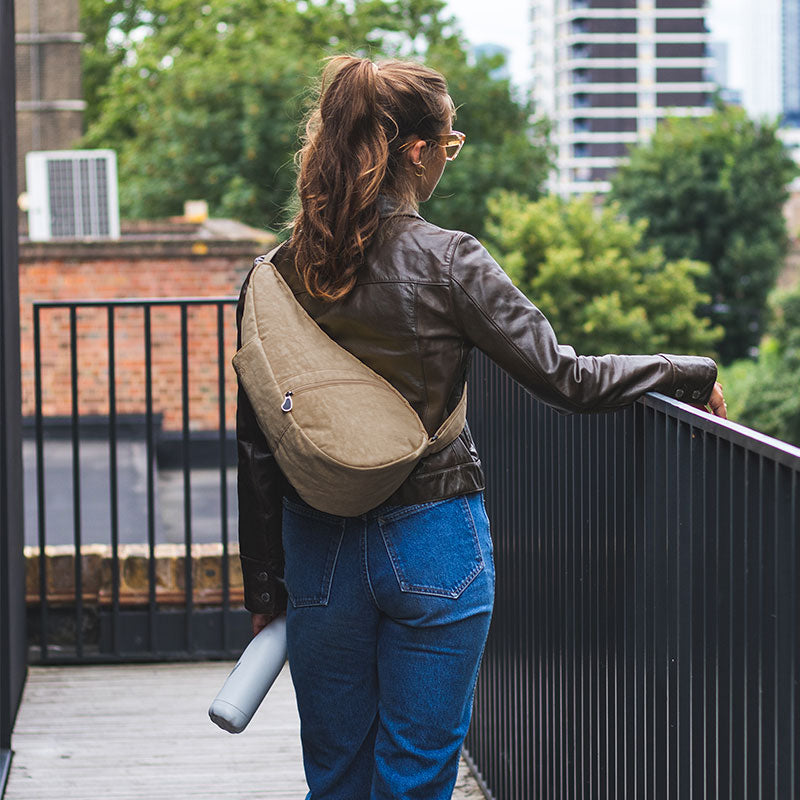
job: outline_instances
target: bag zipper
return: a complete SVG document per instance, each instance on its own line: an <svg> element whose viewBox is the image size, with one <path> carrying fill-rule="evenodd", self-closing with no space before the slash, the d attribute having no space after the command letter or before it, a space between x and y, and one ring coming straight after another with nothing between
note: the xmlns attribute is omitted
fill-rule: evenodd
<svg viewBox="0 0 800 800"><path fill-rule="evenodd" d="M302 385L294 390L289 390L284 393L284 398L281 405L281 411L288 412L293 409L293 396L309 389L322 387L328 385L337 385L345 383L362 383L376 385L376 382L365 378L342 378L340 379L334 379L311 383Z"/></svg>

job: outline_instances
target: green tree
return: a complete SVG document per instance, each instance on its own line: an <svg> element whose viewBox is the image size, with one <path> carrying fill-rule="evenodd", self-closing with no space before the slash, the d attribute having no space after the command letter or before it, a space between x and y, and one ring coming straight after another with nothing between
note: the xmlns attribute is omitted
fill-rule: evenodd
<svg viewBox="0 0 800 800"><path fill-rule="evenodd" d="M500 191L513 191L538 200L551 165L552 153L549 143L549 127L547 121L530 122L534 109L531 102L517 102L514 98L508 80L492 78L491 74L502 62L502 57L483 58L475 64L469 62L463 49L440 46L430 50L427 62L447 76L450 92L457 106L457 115L454 127L465 132L468 138L456 161L447 166L433 196L425 205L422 212L427 219L445 228L466 230L479 238L484 237L488 199Z"/></svg>
<svg viewBox="0 0 800 800"><path fill-rule="evenodd" d="M85 37L81 54L83 99L87 102L84 114L84 126L91 126L96 120L100 110L100 92L107 83L116 66L122 63L126 53L132 46L131 34L153 25L152 15L141 0L80 0L80 29Z"/></svg>
<svg viewBox="0 0 800 800"><path fill-rule="evenodd" d="M800 324L800 285L790 291L776 292L771 297L771 320L761 344L757 361L743 360L735 362L721 371L720 380L724 385L729 414L729 418L772 436L800 446Z"/></svg>
<svg viewBox="0 0 800 800"><path fill-rule="evenodd" d="M643 245L647 222L641 221L632 224L620 216L617 205L595 209L590 198L567 201L551 195L535 202L509 192L489 200L489 246L515 283L547 316L561 340L572 345L580 354L669 352L711 354L722 332L694 314L697 305L707 300L694 283L708 272L708 265L686 259L667 261L660 247Z"/></svg>
<svg viewBox="0 0 800 800"><path fill-rule="evenodd" d="M620 169L614 181L611 196L632 219L648 219L647 241L661 245L670 260L685 257L709 262L711 270L699 285L713 300L703 313L726 330L719 348L723 362L746 355L761 337L767 298L783 262L788 244L782 208L787 197L786 187L797 171L776 135L776 125L750 120L742 109L719 106L711 115L700 118L670 118L659 126L650 142L632 150L629 164Z"/></svg>
<svg viewBox="0 0 800 800"><path fill-rule="evenodd" d="M443 12L444 0L324 0L238 0L234 3L187 0L113 0L126 11L110 13L105 0L82 0L92 72L85 77L96 106L83 145L114 148L118 153L121 212L128 217L154 217L180 213L185 198L206 198L212 214L235 217L260 227L277 228L284 222L294 183L293 156L310 84L326 55L347 51L372 56L424 58L454 79L454 98L473 153L465 148L439 193L453 196L434 200L425 213L438 224L481 232L486 198L493 183L536 192L547 174L547 155L528 126L529 107L514 101L507 81L492 81L487 75L497 64L489 59L470 65L461 33ZM117 21L124 31L113 31Z"/></svg>

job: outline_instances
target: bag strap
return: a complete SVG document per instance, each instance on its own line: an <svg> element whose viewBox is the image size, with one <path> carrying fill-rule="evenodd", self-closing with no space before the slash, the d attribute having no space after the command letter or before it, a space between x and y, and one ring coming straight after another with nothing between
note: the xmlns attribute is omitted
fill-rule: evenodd
<svg viewBox="0 0 800 800"><path fill-rule="evenodd" d="M466 423L467 387L465 382L460 400L454 409L428 441L429 446L427 452L432 453L439 452L458 438ZM263 262L270 262L279 249L283 246L282 242L266 254L256 257L253 263L254 268Z"/></svg>
<svg viewBox="0 0 800 800"><path fill-rule="evenodd" d="M257 256L253 262L253 267L264 262L270 262L279 249L283 246L283 242L279 244L266 254Z"/></svg>
<svg viewBox="0 0 800 800"><path fill-rule="evenodd" d="M442 424L433 436L429 438L429 444L428 453L437 453L458 438L464 427L466 422L467 394L467 384L465 382L460 400L455 408Z"/></svg>

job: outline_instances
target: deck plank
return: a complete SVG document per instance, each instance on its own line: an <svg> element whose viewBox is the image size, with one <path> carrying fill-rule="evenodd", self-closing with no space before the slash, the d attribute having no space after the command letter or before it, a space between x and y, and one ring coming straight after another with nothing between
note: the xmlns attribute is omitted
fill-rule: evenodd
<svg viewBox="0 0 800 800"><path fill-rule="evenodd" d="M285 668L245 732L235 736L218 729L207 717L207 708L233 665L227 661L194 663L45 667L31 667L12 739L13 759L4 800L41 800L52 796L71 800L222 800L303 800L307 791L302 768L299 727L292 684ZM483 800L483 795L462 761L454 800Z"/></svg>

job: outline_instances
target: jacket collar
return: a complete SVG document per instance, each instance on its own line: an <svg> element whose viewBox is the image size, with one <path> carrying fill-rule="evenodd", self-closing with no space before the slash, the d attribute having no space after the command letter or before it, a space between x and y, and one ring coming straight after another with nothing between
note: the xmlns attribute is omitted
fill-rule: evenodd
<svg viewBox="0 0 800 800"><path fill-rule="evenodd" d="M377 199L378 210L380 217L399 216L408 216L423 219L414 207L407 203L403 203L395 198L387 195L380 194Z"/></svg>

